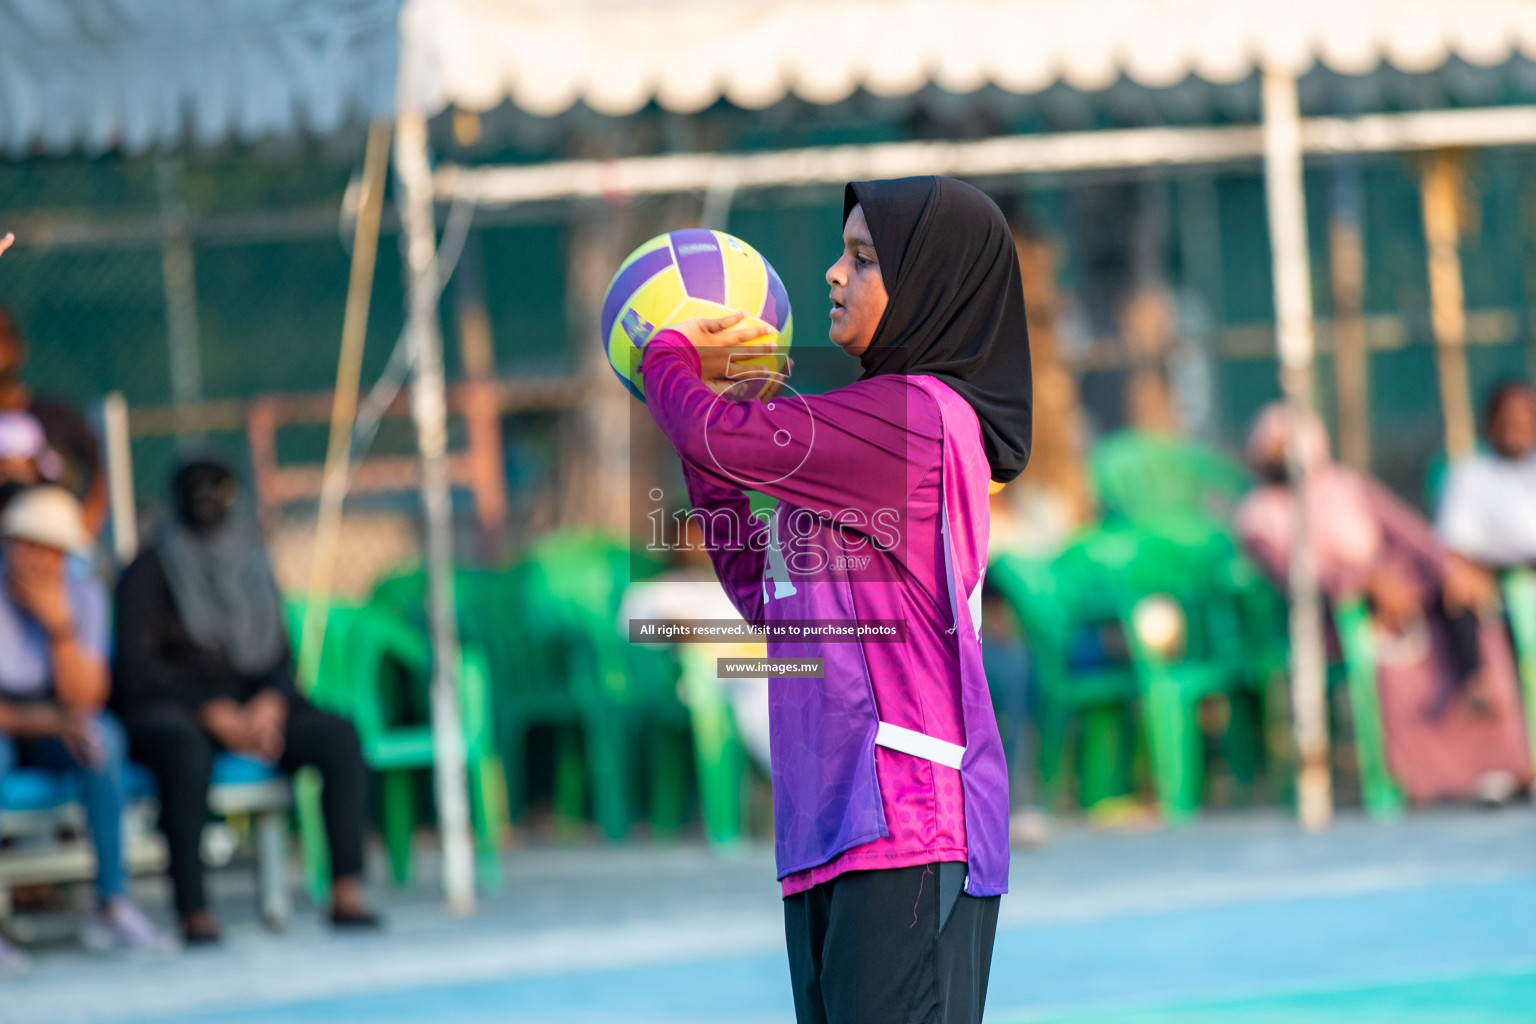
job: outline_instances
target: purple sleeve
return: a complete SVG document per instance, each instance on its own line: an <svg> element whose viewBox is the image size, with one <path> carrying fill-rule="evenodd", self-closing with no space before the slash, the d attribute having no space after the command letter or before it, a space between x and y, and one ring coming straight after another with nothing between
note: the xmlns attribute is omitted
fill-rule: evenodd
<svg viewBox="0 0 1536 1024"><path fill-rule="evenodd" d="M698 378L698 359L682 335L663 331L648 346L641 366L652 415L683 460L701 473L740 488L755 490L829 518L869 521L882 510L892 510L904 519L908 495L942 454L942 426L934 400L901 377L890 376L861 381L824 395L800 396L787 391L771 402L722 400Z"/></svg>
<svg viewBox="0 0 1536 1024"><path fill-rule="evenodd" d="M717 578L744 620L755 625L763 624L763 583L767 525L752 514L747 496L740 487L733 486L703 472L684 459L682 467L693 511L703 516L706 541Z"/></svg>
<svg viewBox="0 0 1536 1024"><path fill-rule="evenodd" d="M693 511L703 517L705 538L717 578L744 620L754 624L762 623L762 586L766 525L751 514L750 504L740 484L692 462L678 445L683 474ZM678 416L668 414L668 403L712 401L715 396L699 378L700 362L691 345L677 332L663 331L648 345L642 368L649 398L647 407L665 435L677 446L673 437Z"/></svg>

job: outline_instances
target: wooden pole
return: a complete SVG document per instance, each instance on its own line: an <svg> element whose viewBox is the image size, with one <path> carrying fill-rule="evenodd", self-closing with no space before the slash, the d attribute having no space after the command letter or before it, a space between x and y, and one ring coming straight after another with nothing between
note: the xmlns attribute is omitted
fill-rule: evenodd
<svg viewBox="0 0 1536 1024"><path fill-rule="evenodd" d="M629 528L630 448L629 430L632 400L622 388L614 388L602 346L592 340L599 336L598 317L604 292L613 272L624 257L626 240L633 236L631 214L626 210L591 204L575 212L568 227L566 328L580 359L580 371L588 387L582 403L567 416L560 442L561 463L560 518L563 525L583 525L616 534Z"/></svg>
<svg viewBox="0 0 1536 1024"><path fill-rule="evenodd" d="M1334 311L1333 341L1341 460L1359 471L1370 471L1369 382L1369 360L1363 318L1364 252L1362 232L1360 170L1352 165L1336 169L1329 234L1331 279Z"/></svg>
<svg viewBox="0 0 1536 1024"><path fill-rule="evenodd" d="M390 124L378 121L369 127L358 211L354 232L350 278L344 316L328 443L308 585L299 656L299 678L302 684L314 685L322 653L344 500L348 484L350 452L376 259L386 174L388 169Z"/></svg>
<svg viewBox="0 0 1536 1024"><path fill-rule="evenodd" d="M456 267L454 292L460 360L463 376L463 410L468 436L468 458L473 468L474 484L473 488L481 559L492 564L499 561L508 508L500 413L495 380L495 362L493 336L485 301L483 261L479 239L473 232L468 236Z"/></svg>
<svg viewBox="0 0 1536 1024"><path fill-rule="evenodd" d="M421 497L426 523L426 563L429 588L433 671L430 696L435 788L447 904L454 913L472 913L475 906L474 856L470 830L464 741L459 704L459 646L454 593L452 528L447 452L447 411L441 340L437 320L439 288L431 172L428 160L426 119L406 98L414 95L402 68L394 153L397 177L403 190L402 225L406 234L409 281L407 331L416 358L411 398L421 460Z"/></svg>
<svg viewBox="0 0 1536 1024"><path fill-rule="evenodd" d="M1303 829L1325 829L1332 816L1324 653L1317 574L1305 501L1306 465L1299 456L1298 427L1312 412L1313 315L1307 244L1298 103L1295 78L1267 69L1263 77L1264 164L1282 388L1291 413L1286 452L1296 500L1296 527L1289 568L1292 705L1299 762L1298 811Z"/></svg>
<svg viewBox="0 0 1536 1024"><path fill-rule="evenodd" d="M1465 179L1465 164L1459 153L1441 150L1431 158L1421 182L1421 197L1428 263L1432 325L1435 341L1447 457L1453 460L1471 453L1476 442L1466 355L1466 314L1459 252L1461 204Z"/></svg>
<svg viewBox="0 0 1536 1024"><path fill-rule="evenodd" d="M1030 345L1031 368L1034 387L1034 414L1037 421L1054 425L1036 437L1022 481L1056 497L1065 509L1072 530L1093 518L1093 500L1086 473L1081 402L1075 377L1061 354L1057 334L1057 322L1062 304L1057 282L1056 250L1049 240L1016 232L1014 239L1020 262Z"/></svg>

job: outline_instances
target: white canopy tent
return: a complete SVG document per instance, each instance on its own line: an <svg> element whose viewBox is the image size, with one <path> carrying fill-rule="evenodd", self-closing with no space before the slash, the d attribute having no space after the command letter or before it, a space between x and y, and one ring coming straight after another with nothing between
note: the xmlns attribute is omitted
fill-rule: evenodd
<svg viewBox="0 0 1536 1024"><path fill-rule="evenodd" d="M174 151L188 144L203 146L326 133L391 115L400 0L8 0L0 5L0 155L17 160L35 154ZM176 404L192 404L202 397L191 244L180 161L162 157L157 168L169 351Z"/></svg>
<svg viewBox="0 0 1536 1024"><path fill-rule="evenodd" d="M0 8L0 150L13 159L39 150L47 153L170 150L188 141L204 146L310 132L323 135L345 125L390 115L398 40L399 0L7 0Z"/></svg>
<svg viewBox="0 0 1536 1024"><path fill-rule="evenodd" d="M789 186L918 173L978 175L1262 161L1267 190L1282 387L1291 405L1305 410L1312 402L1313 318L1301 169L1305 153L1350 153L1536 143L1536 108L1501 107L1306 121L1299 117L1298 80L1317 65L1343 75L1364 75L1386 66L1413 75L1452 66L1476 70L1536 60L1536 5L1513 0L1008 0L851 0L837 5L795 0L407 0L401 15L400 169L422 213L407 230L430 231L430 196L495 205L587 196ZM424 120L450 106L483 111L507 102L537 116L556 116L580 102L602 115L624 116L654 103L669 111L694 114L723 100L739 108L762 109L791 96L816 104L840 103L858 90L891 98L934 88L961 95L990 85L1013 93L1038 93L1058 85L1093 93L1125 80L1158 91L1196 80L1221 86L1255 77L1262 82L1259 125L1219 127L1158 127L1068 134L1036 134L963 142L917 142L744 154L689 154L509 167L439 167L429 181L427 153L405 150L425 143ZM1322 827L1331 817L1323 654L1315 566L1300 556L1292 565L1292 683L1301 763L1300 816L1305 827ZM435 310L417 309L412 318L428 345ZM412 300L434 294L417 286Z"/></svg>

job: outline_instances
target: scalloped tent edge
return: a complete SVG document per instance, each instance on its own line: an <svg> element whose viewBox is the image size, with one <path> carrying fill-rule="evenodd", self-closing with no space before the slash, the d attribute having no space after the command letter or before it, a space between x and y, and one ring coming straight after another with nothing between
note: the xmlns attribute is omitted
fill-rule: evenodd
<svg viewBox="0 0 1536 1024"><path fill-rule="evenodd" d="M792 95L817 104L837 103L861 89L882 97L906 96L931 84L961 95L989 84L1021 95L1039 92L1059 82L1088 93L1105 89L1121 77L1150 88L1164 88L1191 76L1226 85L1265 69L1298 77L1319 64L1344 75L1362 75L1386 65L1408 73L1430 72L1454 57L1478 67L1497 66L1519 55L1536 61L1536 6L1516 0L1269 0L847 0L835 6L812 0L510 0L407 0L402 15L402 66L413 85L402 100L432 115L450 105L481 111L507 101L535 115L554 116L580 102L610 117L634 113L653 101L672 112L693 113L724 100L744 109L761 109Z"/></svg>

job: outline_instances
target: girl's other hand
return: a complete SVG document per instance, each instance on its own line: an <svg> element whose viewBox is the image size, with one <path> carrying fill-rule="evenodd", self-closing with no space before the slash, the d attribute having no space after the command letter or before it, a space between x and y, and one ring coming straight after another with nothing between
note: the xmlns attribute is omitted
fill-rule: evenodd
<svg viewBox="0 0 1536 1024"><path fill-rule="evenodd" d="M3 254L11 245L15 239L14 234L7 232L4 236L0 236L0 254Z"/></svg>
<svg viewBox="0 0 1536 1024"><path fill-rule="evenodd" d="M759 322L743 323L745 315L738 312L722 318L683 321L668 328L683 334L693 346L700 360L700 378L715 391L737 399L765 398L770 394L776 394L783 383L764 371L761 357L774 356L779 352L776 346L750 344L772 333ZM761 382L755 387L746 383L754 378Z"/></svg>

